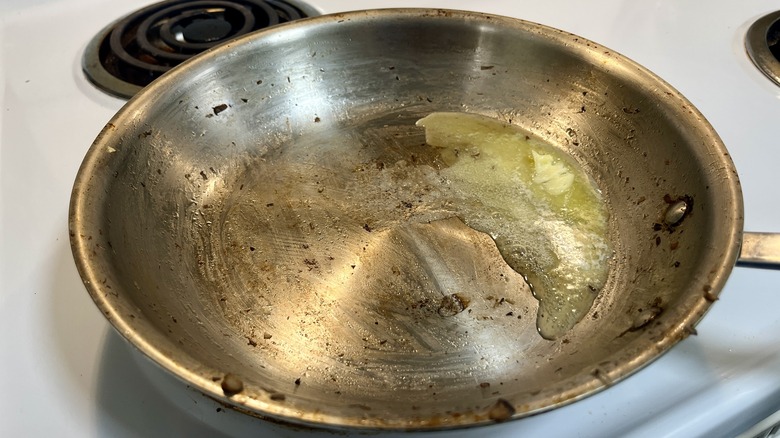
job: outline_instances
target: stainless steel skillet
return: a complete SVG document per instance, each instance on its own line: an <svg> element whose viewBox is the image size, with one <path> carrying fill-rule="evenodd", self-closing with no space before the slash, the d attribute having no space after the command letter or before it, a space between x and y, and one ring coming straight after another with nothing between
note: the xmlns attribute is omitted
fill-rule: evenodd
<svg viewBox="0 0 780 438"><path fill-rule="evenodd" d="M201 391L254 415L318 426L379 429L429 429L476 425L522 417L566 404L605 388L641 368L690 334L720 292L737 260L743 240L742 200L736 171L718 135L685 98L652 73L608 49L568 33L518 20L461 11L408 9L364 11L313 18L250 35L212 50L165 75L135 97L108 123L89 150L74 185L70 218L71 242L78 270L97 305L121 334L157 363ZM497 255L488 237L448 221L436 229L388 227L389 211L402 217L437 188L397 185L408 172L437 168L437 156L414 121L434 111L468 111L506 120L567 151L584 166L601 189L610 210L610 237L615 251L608 281L588 315L565 336L552 342L539 337L535 325L536 300ZM463 311L442 311L442 296L461 294ZM769 245L775 236L747 235L743 241ZM686 212L682 220L668 220L682 203Z"/></svg>

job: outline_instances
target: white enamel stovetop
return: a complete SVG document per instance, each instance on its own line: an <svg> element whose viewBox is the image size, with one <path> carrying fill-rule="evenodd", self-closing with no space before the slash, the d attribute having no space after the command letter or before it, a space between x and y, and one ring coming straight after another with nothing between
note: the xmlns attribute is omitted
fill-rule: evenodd
<svg viewBox="0 0 780 438"><path fill-rule="evenodd" d="M91 141L123 102L95 90L80 71L81 53L91 37L109 22L148 3L144 0L5 0L0 3L0 315L0 437L122 437L327 436L331 435L282 427L223 410L219 406L165 374L125 344L98 312L81 284L70 253L67 226L69 196L75 173ZM780 3L764 1L634 1L494 0L490 1L396 0L311 0L323 12L394 6L429 6L469 9L518 17L570 31L618 51L651 69L686 95L715 126L732 153L744 186L747 229L780 232L780 136L780 90L753 68L744 51L742 38L750 22L779 7ZM737 268L719 300L693 335L636 375L602 393L557 410L520 421L474 430L451 432L445 436L702 437L734 436L780 408L780 273Z"/></svg>

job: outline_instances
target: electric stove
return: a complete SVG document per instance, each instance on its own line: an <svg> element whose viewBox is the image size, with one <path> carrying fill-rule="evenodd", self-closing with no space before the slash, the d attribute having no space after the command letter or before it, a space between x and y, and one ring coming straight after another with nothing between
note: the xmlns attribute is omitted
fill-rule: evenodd
<svg viewBox="0 0 780 438"><path fill-rule="evenodd" d="M0 400L0 436L158 437L332 436L332 432L282 425L250 417L220 405L167 374L133 349L112 329L89 298L76 271L69 247L67 218L70 192L80 162L98 132L125 101L114 95L132 94L133 90L106 94L99 80L84 73L85 53L110 24L152 4L136 0L5 0L0 7L0 337L2 393ZM740 175L744 192L746 230L780 232L780 171L780 142L776 133L780 114L780 88L755 67L744 45L750 25L779 7L759 0L694 2L645 2L606 0L594 2L493 0L489 2L426 0L370 0L358 3L341 0L314 0L291 4L304 15L386 7L441 7L472 10L515 17L562 29L592 40L644 65L683 93L715 127L729 149ZM771 428L780 418L769 416L780 409L780 272L736 268L719 299L692 335L638 373L600 393L540 415L481 428L431 433L427 435L465 437L567 436L590 437L728 437L748 431L753 436ZM150 27L156 32L148 44L181 45L186 53L199 45L229 37L236 30L194 13ZM245 1L243 7L222 15L225 20L243 16L253 2ZM277 8L277 23L296 18L286 8ZM378 436L411 436L386 433Z"/></svg>

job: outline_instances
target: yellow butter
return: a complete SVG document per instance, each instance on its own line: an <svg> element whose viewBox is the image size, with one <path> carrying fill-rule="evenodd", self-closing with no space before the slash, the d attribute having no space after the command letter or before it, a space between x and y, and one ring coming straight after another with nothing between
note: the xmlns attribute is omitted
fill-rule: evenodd
<svg viewBox="0 0 780 438"><path fill-rule="evenodd" d="M539 302L537 325L540 334L547 339L557 339L567 332L589 312L595 298L606 282L608 274L608 262L612 252L607 236L608 212L600 191L576 161L563 151L532 136L521 128L475 113L432 113L416 123L425 128L427 144L441 149L442 160L446 165L439 171L460 202L456 209L458 215L469 227L488 234L493 238L504 260L516 271L526 278Z"/></svg>

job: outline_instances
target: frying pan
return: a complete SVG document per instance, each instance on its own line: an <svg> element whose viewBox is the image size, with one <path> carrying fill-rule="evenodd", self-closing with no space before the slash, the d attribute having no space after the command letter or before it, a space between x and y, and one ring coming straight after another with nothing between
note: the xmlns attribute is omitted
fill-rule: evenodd
<svg viewBox="0 0 780 438"><path fill-rule="evenodd" d="M69 221L73 254L87 290L111 324L141 352L191 386L243 412L275 420L326 427L425 430L485 424L519 418L569 403L608 387L636 371L691 334L721 290L742 249L743 263L770 264L778 245L776 235L743 234L743 208L738 177L725 146L701 114L673 88L642 67L602 46L568 33L520 20L462 11L405 9L364 11L318 17L269 29L222 45L168 73L138 94L107 124L88 151L74 184ZM520 275L504 264L489 236L450 220L433 227L416 213L424 196L437 196L437 187L408 184L405 175L421 171L437 173L437 153L414 122L435 111L471 112L514 124L570 154L598 185L609 211L609 240L613 248L608 280L585 317L556 340L543 339L535 329L537 302ZM441 310L442 297L461 296L456 311Z"/></svg>

